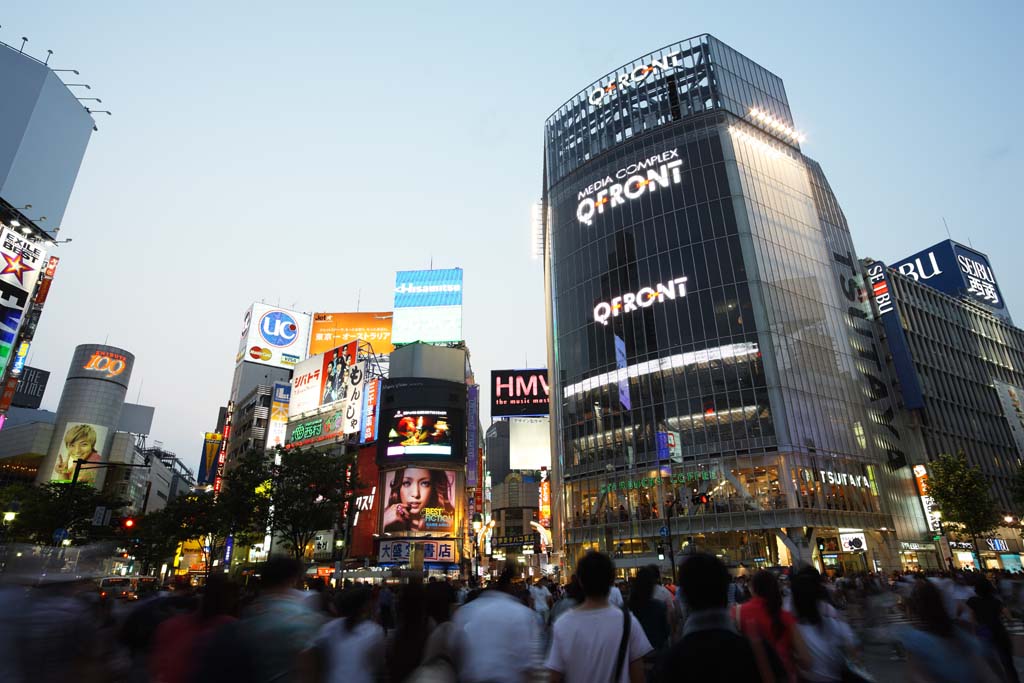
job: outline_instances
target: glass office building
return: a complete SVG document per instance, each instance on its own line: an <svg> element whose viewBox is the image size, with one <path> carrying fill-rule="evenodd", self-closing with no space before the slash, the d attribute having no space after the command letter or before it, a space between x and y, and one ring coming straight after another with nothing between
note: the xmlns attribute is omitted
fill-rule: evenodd
<svg viewBox="0 0 1024 683"><path fill-rule="evenodd" d="M906 502L914 486L893 424L888 384L870 373L878 351L862 276L844 217L818 164L803 156L782 80L709 35L700 36L658 50L603 76L556 110L546 122L543 228L555 452L553 497L556 541L567 564L591 547L614 554L621 571L652 562L660 551L709 550L737 568L812 562L822 568L887 569L899 566L897 533L914 539L927 534L919 507Z"/></svg>

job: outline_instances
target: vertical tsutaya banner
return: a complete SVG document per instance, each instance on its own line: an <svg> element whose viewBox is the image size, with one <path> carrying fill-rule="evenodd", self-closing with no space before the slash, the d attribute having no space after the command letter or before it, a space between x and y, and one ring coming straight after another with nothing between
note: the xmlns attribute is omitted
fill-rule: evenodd
<svg viewBox="0 0 1024 683"><path fill-rule="evenodd" d="M628 373L626 372L627 368L627 355L624 339L615 334L614 338L616 362L616 366L619 372L618 389L619 402L624 410L631 410L631 404Z"/></svg>
<svg viewBox="0 0 1024 683"><path fill-rule="evenodd" d="M219 433L214 433L206 432L197 477L197 486L204 486L212 485L216 478L219 455L223 441L223 436Z"/></svg>
<svg viewBox="0 0 1024 683"><path fill-rule="evenodd" d="M467 458L466 481L467 487L475 487L479 485L479 474L476 455L479 441L479 385L469 385L467 389Z"/></svg>
<svg viewBox="0 0 1024 683"><path fill-rule="evenodd" d="M396 285L394 291L394 315L392 325L392 344L403 344L419 341L429 343L448 343L462 340L463 272L461 268L419 271L399 271L396 276Z"/></svg>
<svg viewBox="0 0 1024 683"><path fill-rule="evenodd" d="M291 389L291 385L285 382L276 382L273 386L270 410L270 416L267 429L266 448L270 450L285 445Z"/></svg>
<svg viewBox="0 0 1024 683"><path fill-rule="evenodd" d="M28 240L11 229L4 227L0 232L0 256L2 260L0 274L0 377L3 375L12 359L13 348L18 332L22 325L41 271L45 266L45 251L35 243Z"/></svg>

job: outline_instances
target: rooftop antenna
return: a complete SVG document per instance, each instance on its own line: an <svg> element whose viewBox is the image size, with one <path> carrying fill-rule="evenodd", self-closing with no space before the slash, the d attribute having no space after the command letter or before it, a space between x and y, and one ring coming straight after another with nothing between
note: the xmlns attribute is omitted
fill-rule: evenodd
<svg viewBox="0 0 1024 683"><path fill-rule="evenodd" d="M431 253L429 263L429 269L432 270L433 268L433 258Z"/></svg>
<svg viewBox="0 0 1024 683"><path fill-rule="evenodd" d="M23 41L20 49L19 50L20 53L23 53L24 47L27 42L28 42L28 38L26 37L22 37L22 41Z"/></svg>
<svg viewBox="0 0 1024 683"><path fill-rule="evenodd" d="M144 384L144 377L140 377L140 384L139 389L137 393L136 403L141 405L141 396L142 388Z"/></svg>
<svg viewBox="0 0 1024 683"><path fill-rule="evenodd" d="M943 216L942 220L946 230L948 239L951 239L951 236L947 221Z"/></svg>
<svg viewBox="0 0 1024 683"><path fill-rule="evenodd" d="M107 344L109 337L109 332L108 332L104 340L104 345L108 345Z"/></svg>
<svg viewBox="0 0 1024 683"><path fill-rule="evenodd" d="M53 51L48 49L47 52L47 56L44 62L44 65L48 65L49 58L53 55Z"/></svg>

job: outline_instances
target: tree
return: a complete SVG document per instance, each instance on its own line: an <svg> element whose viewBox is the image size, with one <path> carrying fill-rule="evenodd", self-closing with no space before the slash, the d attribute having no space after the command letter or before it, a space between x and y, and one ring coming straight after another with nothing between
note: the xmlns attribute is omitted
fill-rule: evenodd
<svg viewBox="0 0 1024 683"><path fill-rule="evenodd" d="M1000 514L995 501L990 492L988 483L980 469L969 464L964 454L960 452L955 456L943 454L928 465L929 475L927 485L928 492L941 512L944 526L962 533L972 539L976 552L979 552L978 539L998 527L1000 523Z"/></svg>
<svg viewBox="0 0 1024 683"><path fill-rule="evenodd" d="M282 538L295 559L301 560L306 547L315 537L318 530L334 529L339 520L344 502L350 498L354 489L354 480L347 476L347 471L354 460L354 455L346 455L297 451L293 452L279 452L282 464L272 467L271 496L273 507L271 529Z"/></svg>
<svg viewBox="0 0 1024 683"><path fill-rule="evenodd" d="M59 530L64 530L68 539L77 544L82 544L114 538L114 531L109 527L91 525L96 507L103 507L115 511L127 506L129 502L106 495L89 485L51 482L37 486L25 484L8 486L0 491L0 500L5 507L18 506L17 515L9 524L7 533L10 540L24 541L41 545L56 544L55 533Z"/></svg>
<svg viewBox="0 0 1024 683"><path fill-rule="evenodd" d="M132 553L142 564L142 574L147 574L153 567L175 555L181 534L173 499L166 507L146 514L136 519L136 523L131 533L130 542Z"/></svg>
<svg viewBox="0 0 1024 683"><path fill-rule="evenodd" d="M200 492L177 497L168 503L164 513L166 520L157 520L175 544L195 540L200 541L207 577L212 570L213 562L223 557L228 537L237 545L246 545L264 537L269 521L269 497L267 493L267 483L271 476L269 458L260 451L251 451L240 456L226 474L219 494Z"/></svg>

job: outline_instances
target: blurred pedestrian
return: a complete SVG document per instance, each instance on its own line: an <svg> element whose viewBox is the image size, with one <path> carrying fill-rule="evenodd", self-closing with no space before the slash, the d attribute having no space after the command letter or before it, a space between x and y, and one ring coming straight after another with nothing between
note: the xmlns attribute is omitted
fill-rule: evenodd
<svg viewBox="0 0 1024 683"><path fill-rule="evenodd" d="M198 607L195 611L166 619L157 628L149 658L149 670L153 683L186 683L191 680L199 660L198 651L212 632L225 624L235 620L238 603L238 588L223 574L212 574L207 580Z"/></svg>
<svg viewBox="0 0 1024 683"><path fill-rule="evenodd" d="M847 654L853 651L856 644L853 632L846 623L826 613L824 606L829 600L817 571L801 571L794 576L791 584L793 604L797 620L795 634L795 663L800 681L822 683L843 680Z"/></svg>
<svg viewBox="0 0 1024 683"><path fill-rule="evenodd" d="M550 623L553 625L558 618L567 611L576 607L583 603L584 597L578 582L577 576L573 574L562 592L563 594L562 598L555 603L551 610L550 617Z"/></svg>
<svg viewBox="0 0 1024 683"><path fill-rule="evenodd" d="M680 567L677 594L682 593L688 613L681 640L669 649L659 667L658 680L665 683L687 680L713 680L745 682L756 682L762 680L753 649L747 639L738 633L727 609L731 580L727 570L720 560L706 553L697 553L688 557Z"/></svg>
<svg viewBox="0 0 1024 683"><path fill-rule="evenodd" d="M267 560L261 567L260 595L244 613L240 624L241 636L254 659L255 680L260 683L272 683L295 680L299 654L309 646L325 620L323 615L311 609L302 592L294 589L302 574L302 563L289 557L277 556Z"/></svg>
<svg viewBox="0 0 1024 683"><path fill-rule="evenodd" d="M541 635L536 615L516 597L513 583L514 569L508 566L499 577L498 581L455 612L453 619L453 630L450 647L458 669L459 681L466 683L521 683L540 669Z"/></svg>
<svg viewBox="0 0 1024 683"><path fill-rule="evenodd" d="M967 600L967 604L977 637L988 646L999 660L1005 679L1011 683L1018 683L1019 679L1013 659L1013 647L1004 622L1005 609L1002 602L996 595L994 586L982 575L976 578L974 588L976 594Z"/></svg>
<svg viewBox="0 0 1024 683"><path fill-rule="evenodd" d="M313 647L305 654L303 667L309 679L325 683L374 683L379 677L385 661L385 637L382 627L371 619L373 603L373 592L368 586L354 586L341 592L336 598L336 610L340 617L327 623L315 637Z"/></svg>
<svg viewBox="0 0 1024 683"><path fill-rule="evenodd" d="M1001 680L984 661L984 651L977 639L956 625L954 619L947 610L941 591L934 583L927 580L917 580L907 605L917 624L917 628L905 627L898 631L902 643L907 652L912 674L919 680L935 683L962 683L981 682L990 683Z"/></svg>
<svg viewBox="0 0 1024 683"><path fill-rule="evenodd" d="M529 586L529 593L531 601L531 606L534 611L538 613L543 624L547 624L550 610L553 603L552 595L546 586L546 579L542 578L536 581L533 585Z"/></svg>
<svg viewBox="0 0 1024 683"><path fill-rule="evenodd" d="M422 662L431 628L428 612L426 589L421 581L414 579L401 588L397 598L396 611L396 627L389 637L387 645L387 659L389 679L392 683L403 683Z"/></svg>
<svg viewBox="0 0 1024 683"><path fill-rule="evenodd" d="M590 551L577 562L577 576L584 595L583 604L561 616L552 628L552 645L545 666L551 672L550 683L588 683L592 681L611 681L615 683L642 683L645 677L643 658L653 650L638 620L627 610L610 604L609 595L615 578L614 563L606 554Z"/></svg>
<svg viewBox="0 0 1024 683"><path fill-rule="evenodd" d="M759 661L763 678L768 667L776 679L795 680L795 668L793 656L793 643L796 618L782 608L782 595L778 580L771 572L761 570L753 578L751 585L753 595L750 600L736 607L737 621L741 631L751 642ZM764 647L763 656L758 647Z"/></svg>
<svg viewBox="0 0 1024 683"><path fill-rule="evenodd" d="M645 679L651 680L657 659L664 653L670 643L671 627L667 604L661 600L654 597L655 588L660 586L658 569L648 566L638 570L629 592L629 608L640 624L653 650L644 659Z"/></svg>

